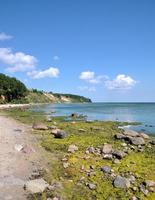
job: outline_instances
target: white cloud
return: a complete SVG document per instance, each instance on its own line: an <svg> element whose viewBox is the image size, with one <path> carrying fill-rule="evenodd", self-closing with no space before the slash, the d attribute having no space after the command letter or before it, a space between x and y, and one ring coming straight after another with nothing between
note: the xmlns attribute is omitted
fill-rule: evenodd
<svg viewBox="0 0 155 200"><path fill-rule="evenodd" d="M79 77L81 80L87 80L85 81L93 79L95 75L95 73L91 71L84 71L86 72L82 72Z"/></svg>
<svg viewBox="0 0 155 200"><path fill-rule="evenodd" d="M135 83L136 85L137 81L135 81L132 77L124 75L125 74L120 74L113 80L107 80L105 83L105 85L108 89L113 90L123 90L130 89L135 86Z"/></svg>
<svg viewBox="0 0 155 200"><path fill-rule="evenodd" d="M9 35L5 34L7 33L1 32L0 35L0 41L9 40L13 38L13 36Z"/></svg>
<svg viewBox="0 0 155 200"><path fill-rule="evenodd" d="M27 73L27 75L34 79L39 79L47 77L50 78L57 78L59 76L59 72L60 73L58 68L50 67L49 69L41 71L42 70L37 70L30 72Z"/></svg>
<svg viewBox="0 0 155 200"><path fill-rule="evenodd" d="M34 69L37 62L37 60L34 56L28 55L22 52L15 52L14 54L10 48L0 48L0 62L4 62L3 63L8 65L7 71L11 72L24 71L32 70Z"/></svg>
<svg viewBox="0 0 155 200"><path fill-rule="evenodd" d="M83 86L79 86L78 89L82 91L95 92L96 90L96 88L94 87Z"/></svg>
<svg viewBox="0 0 155 200"><path fill-rule="evenodd" d="M95 75L95 72L89 71L84 71L86 72L82 72L79 77L80 79L88 82L92 84L98 84L102 82L107 79L107 76L100 75L98 76Z"/></svg>
<svg viewBox="0 0 155 200"><path fill-rule="evenodd" d="M58 60L60 59L59 56L53 56L53 60L57 61Z"/></svg>

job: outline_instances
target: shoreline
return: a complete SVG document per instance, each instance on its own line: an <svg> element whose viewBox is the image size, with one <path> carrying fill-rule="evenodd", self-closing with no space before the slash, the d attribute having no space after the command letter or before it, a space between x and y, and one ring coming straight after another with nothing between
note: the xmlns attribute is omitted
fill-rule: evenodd
<svg viewBox="0 0 155 200"><path fill-rule="evenodd" d="M30 103L28 104L0 104L0 110L3 109L16 108L28 108L32 106L43 105L48 103Z"/></svg>
<svg viewBox="0 0 155 200"><path fill-rule="evenodd" d="M121 125L127 125L126 122L98 121L65 121L63 117L53 117L50 119L46 119L45 116L33 115L33 111L22 109L15 109L11 110L6 110L7 115L21 122L24 124L28 124L34 136L38 138L38 141L45 151L49 156L44 162L48 161L48 166L45 165L46 169L46 173L41 177L55 189L51 191L43 191L41 194L45 196L47 200L51 195L54 197L72 199L90 199L94 194L96 199L105 199L110 195L115 198L119 196L121 199L128 200L135 196L145 200L145 195L141 189L143 185L145 190L148 190L147 199L155 199L155 193L150 191L148 186L142 183L149 181L155 182L155 175L154 171L155 161L154 156L155 146L155 142L153 138L143 133L140 135L136 132L129 130L124 131L118 128ZM125 181L127 181L128 185L116 185L118 179ZM40 199L40 194L34 194L33 194L31 200ZM132 190L136 186L136 193ZM73 191L77 190L76 195ZM58 188L54 186L58 184ZM81 197L81 191L83 192Z"/></svg>

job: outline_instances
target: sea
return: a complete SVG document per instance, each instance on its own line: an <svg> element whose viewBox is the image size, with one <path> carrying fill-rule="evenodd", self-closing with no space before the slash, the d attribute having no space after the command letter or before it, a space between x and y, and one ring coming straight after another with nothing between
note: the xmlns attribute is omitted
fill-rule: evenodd
<svg viewBox="0 0 155 200"><path fill-rule="evenodd" d="M82 104L78 103L73 103L75 104L49 104L36 106L32 108L34 111L38 112L42 112L46 115L51 116L69 116L73 113L82 114L82 115L86 115L88 120L96 120L113 121L134 122L140 122L141 124L142 125L134 126L129 126L126 128L130 128L139 132L145 132L149 134L155 134L155 103L86 103Z"/></svg>

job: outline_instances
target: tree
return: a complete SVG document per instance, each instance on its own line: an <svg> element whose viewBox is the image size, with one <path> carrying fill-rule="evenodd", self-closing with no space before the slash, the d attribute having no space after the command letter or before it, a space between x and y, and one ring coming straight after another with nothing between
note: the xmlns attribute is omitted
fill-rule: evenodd
<svg viewBox="0 0 155 200"><path fill-rule="evenodd" d="M0 97L1 95L5 96L6 101L9 102L15 99L19 99L26 96L27 92L27 89L25 85L20 81L15 78L12 78L1 73L0 74Z"/></svg>

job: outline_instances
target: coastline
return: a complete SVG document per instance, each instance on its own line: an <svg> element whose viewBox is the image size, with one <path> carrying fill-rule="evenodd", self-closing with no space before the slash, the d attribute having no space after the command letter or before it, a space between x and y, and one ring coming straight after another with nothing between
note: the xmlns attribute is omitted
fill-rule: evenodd
<svg viewBox="0 0 155 200"><path fill-rule="evenodd" d="M155 181L155 174L154 170L155 162L155 145L150 143L153 138L145 135L139 136L133 131L126 132L126 136L122 130L118 128L121 125L127 125L126 123L113 121L76 121L76 117L71 121L65 121L64 116L47 118L43 115L35 115L35 112L25 109L7 109L4 111L7 115L16 119L25 124L29 124L35 137L39 137L39 143L49 154L48 162L46 172L42 177L55 188L54 191L45 191L41 193L47 199L51 197L57 197L60 199L91 199L92 195L96 197L96 199L105 199L109 196L115 199L118 197L125 200L131 199L135 195L141 199L145 200L147 199L151 200L155 198L155 193L148 190L149 188L142 184L148 180ZM122 181L127 181L128 185L114 185L115 181L121 177ZM40 194L34 194L31 199L33 200L37 199L40 200ZM55 137L55 134L60 130L64 137ZM146 197L141 187L142 187L150 193ZM130 181L130 177L134 178L134 182ZM134 142L140 142L142 145L138 145ZM123 139L127 138L131 141L129 142ZM132 189L136 187L136 192ZM146 136L146 139L141 138Z"/></svg>
<svg viewBox="0 0 155 200"><path fill-rule="evenodd" d="M50 104L48 103L30 103L28 104L0 104L0 110L3 109L16 108L28 108L32 106L42 105L46 104Z"/></svg>

